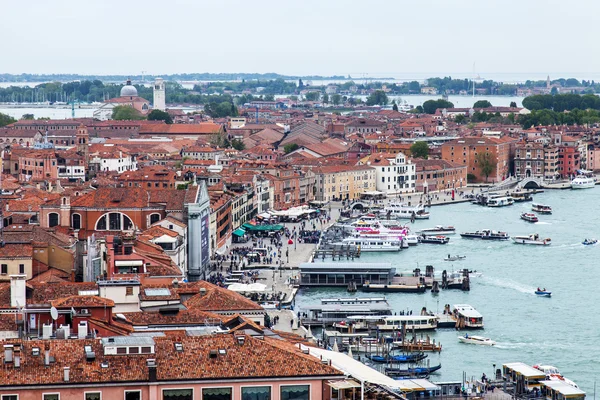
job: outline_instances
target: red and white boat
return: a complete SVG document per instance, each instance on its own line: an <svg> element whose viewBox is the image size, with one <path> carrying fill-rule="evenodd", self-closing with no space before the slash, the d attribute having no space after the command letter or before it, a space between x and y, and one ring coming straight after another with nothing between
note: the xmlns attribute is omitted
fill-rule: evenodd
<svg viewBox="0 0 600 400"><path fill-rule="evenodd" d="M533 223L538 222L538 217L533 213L522 213L520 217L522 219L528 222L532 222Z"/></svg>

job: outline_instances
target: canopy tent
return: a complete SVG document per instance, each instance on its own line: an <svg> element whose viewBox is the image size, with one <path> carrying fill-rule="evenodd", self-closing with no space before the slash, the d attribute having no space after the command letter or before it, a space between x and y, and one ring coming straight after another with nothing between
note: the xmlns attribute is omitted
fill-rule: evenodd
<svg viewBox="0 0 600 400"><path fill-rule="evenodd" d="M228 286L228 289L237 292L261 292L261 293L266 291L266 286L265 284L257 283L247 284L235 283L233 284Z"/></svg>
<svg viewBox="0 0 600 400"><path fill-rule="evenodd" d="M233 235L240 237L245 235L246 233L246 231L242 228L237 228L233 233Z"/></svg>
<svg viewBox="0 0 600 400"><path fill-rule="evenodd" d="M278 231L283 229L283 225L278 224L276 225L254 225L247 223L246 223L241 227L246 231L258 232L263 231Z"/></svg>
<svg viewBox="0 0 600 400"><path fill-rule="evenodd" d="M328 385L334 389L338 390L342 389L359 388L362 386L359 383L351 379L345 379L347 380L328 381L327 384Z"/></svg>

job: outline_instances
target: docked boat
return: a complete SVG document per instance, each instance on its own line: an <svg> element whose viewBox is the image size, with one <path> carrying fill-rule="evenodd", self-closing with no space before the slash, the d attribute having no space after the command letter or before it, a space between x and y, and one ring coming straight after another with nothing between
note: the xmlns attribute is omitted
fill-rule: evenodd
<svg viewBox="0 0 600 400"><path fill-rule="evenodd" d="M459 234L464 238L469 238L487 240L507 240L511 237L505 232L496 231L488 229L484 229L484 230L472 232L466 232Z"/></svg>
<svg viewBox="0 0 600 400"><path fill-rule="evenodd" d="M437 236L432 236L422 235L418 238L420 243L439 244L446 244L448 243L450 239L448 237L439 235Z"/></svg>
<svg viewBox="0 0 600 400"><path fill-rule="evenodd" d="M365 356L372 361L378 363L414 363L422 360L428 357L424 352L419 352L417 353L403 354L399 354L395 355L391 354L386 356L382 355L376 355L374 354Z"/></svg>
<svg viewBox="0 0 600 400"><path fill-rule="evenodd" d="M510 197L497 197L495 198L490 198L487 203L488 208L489 207L501 207L510 206L514 204L514 200Z"/></svg>
<svg viewBox="0 0 600 400"><path fill-rule="evenodd" d="M405 204L397 203L392 203L386 206L381 214L387 216L388 218L405 219L429 219L429 213L425 209L425 208L421 203L416 206L409 206Z"/></svg>
<svg viewBox="0 0 600 400"><path fill-rule="evenodd" d="M367 281L362 285L362 290L366 292L393 292L416 293L424 293L426 290L426 285L422 284L409 285L401 284L379 284L371 283Z"/></svg>
<svg viewBox="0 0 600 400"><path fill-rule="evenodd" d="M456 234L456 229L452 226L446 226L438 225L433 228L431 228L423 229L417 232L421 234L421 235L425 236L446 235Z"/></svg>
<svg viewBox="0 0 600 400"><path fill-rule="evenodd" d="M536 212L539 214L552 214L552 210L551 206L537 203L532 203L532 211Z"/></svg>
<svg viewBox="0 0 600 400"><path fill-rule="evenodd" d="M593 245L598 243L598 240L596 239L586 239L581 243L584 245Z"/></svg>
<svg viewBox="0 0 600 400"><path fill-rule="evenodd" d="M532 201L533 199L532 195L530 193L526 192L514 192L509 195L513 198L513 199L515 203L518 202L523 202Z"/></svg>
<svg viewBox="0 0 600 400"><path fill-rule="evenodd" d="M545 288L543 289L538 288L535 292L536 295L540 297L551 297L551 294L552 292L546 290Z"/></svg>
<svg viewBox="0 0 600 400"><path fill-rule="evenodd" d="M381 238L359 237L349 237L344 239L339 243L345 246L355 246L360 249L361 252L387 252L400 251L402 246L402 240L398 238Z"/></svg>
<svg viewBox="0 0 600 400"><path fill-rule="evenodd" d="M547 380L551 380L562 381L576 388L579 386L573 381L563 376L556 367L548 365L542 365L538 364L533 366L534 368L539 370L545 373Z"/></svg>
<svg viewBox="0 0 600 400"><path fill-rule="evenodd" d="M459 255L451 256L449 253L447 257L442 260L447 261L458 261L466 259L466 256L461 256Z"/></svg>
<svg viewBox="0 0 600 400"><path fill-rule="evenodd" d="M467 304L457 304L453 306L453 311L451 314L457 321L457 327L461 329L482 329L484 326L483 320L483 316L475 309L471 306Z"/></svg>
<svg viewBox="0 0 600 400"><path fill-rule="evenodd" d="M411 246L415 246L419 244L419 236L417 235L407 235L404 237L404 241L407 245Z"/></svg>
<svg viewBox="0 0 600 400"><path fill-rule="evenodd" d="M582 170L577 170L578 175L571 181L571 189L583 189L592 188L595 186L596 182L595 176L594 176L592 171Z"/></svg>
<svg viewBox="0 0 600 400"><path fill-rule="evenodd" d="M520 216L521 219L526 221L534 223L539 221L538 217L533 213L522 213Z"/></svg>
<svg viewBox="0 0 600 400"><path fill-rule="evenodd" d="M378 321L387 316L391 316L392 310L386 298L384 297L351 297L349 298L323 298L319 304L302 307L302 310L307 316L301 319L302 325L331 325L339 321L345 320L352 315L362 315L364 318L371 317Z"/></svg>
<svg viewBox="0 0 600 400"><path fill-rule="evenodd" d="M549 238L541 239L537 233L536 234L532 234L527 236L516 236L512 237L512 239L515 244L536 245L541 245L545 246L551 244L551 239Z"/></svg>
<svg viewBox="0 0 600 400"><path fill-rule="evenodd" d="M481 336L477 336L465 334L464 336L459 336L458 338L460 342L464 343L480 345L491 346L495 346L496 342L488 338Z"/></svg>
<svg viewBox="0 0 600 400"><path fill-rule="evenodd" d="M393 368L385 368L385 374L392 376L417 376L428 375L442 368L440 363L439 365L431 367L418 367L405 369Z"/></svg>

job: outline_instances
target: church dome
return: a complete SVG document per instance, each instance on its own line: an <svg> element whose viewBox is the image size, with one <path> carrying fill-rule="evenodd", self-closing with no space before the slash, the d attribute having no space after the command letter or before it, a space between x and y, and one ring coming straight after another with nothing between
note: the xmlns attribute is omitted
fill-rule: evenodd
<svg viewBox="0 0 600 400"><path fill-rule="evenodd" d="M121 88L120 95L122 97L137 97L138 95L137 89L132 85L130 80L127 80L126 85Z"/></svg>

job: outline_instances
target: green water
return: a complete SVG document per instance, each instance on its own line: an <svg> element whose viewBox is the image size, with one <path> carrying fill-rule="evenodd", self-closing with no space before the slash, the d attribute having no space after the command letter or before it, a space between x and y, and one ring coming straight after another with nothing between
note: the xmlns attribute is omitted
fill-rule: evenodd
<svg viewBox="0 0 600 400"><path fill-rule="evenodd" d="M437 271L467 268L483 273L483 277L472 279L470 293L457 290L442 291L439 295L390 293L386 295L395 312L408 309L417 314L423 306L435 312L442 311L444 304L466 303L474 307L484 316L485 330L472 332L488 337L497 342L495 347L471 345L459 343L457 337L459 333L452 329L439 330L429 334L443 345L443 352L429 355L431 366L441 362L442 370L430 377L434 381L460 380L464 371L470 376L480 377L484 371L489 377L493 371L493 363L499 369L503 363L522 362L532 365L538 363L554 365L567 377L573 380L591 397L600 356L600 315L594 308L600 305L600 292L596 286L600 281L600 245L585 246L580 243L586 238L600 238L600 189L549 191L535 196L535 201L553 206L553 215L539 215L540 222L533 224L520 220L520 213L531 210L531 202L517 203L513 206L501 208L486 208L465 203L431 208L431 218L427 221L415 221L412 230L441 225L454 225L458 230L447 245L422 244L398 253L363 253L359 262L390 262L400 271L411 270L418 266L424 271L425 265L433 265ZM514 244L510 241L498 242L462 239L457 232L480 230L486 228L505 231L512 236L539 233L540 237L553 239L551 246L527 246ZM295 305L316 304L321 297L348 296L345 290L332 288L313 288L299 292ZM551 298L539 298L533 293L538 286L553 292ZM466 260L455 262L441 261L447 254L467 256ZM356 295L370 296L359 291Z"/></svg>

